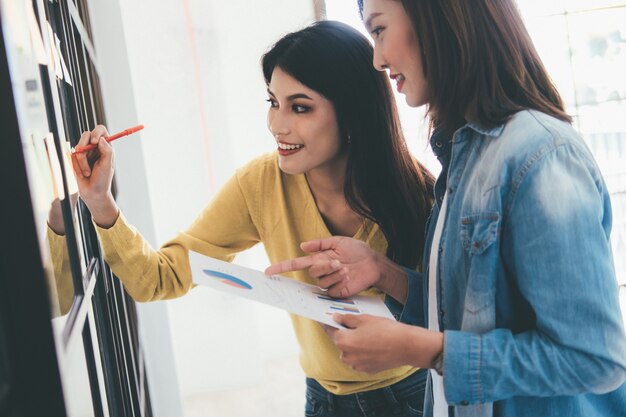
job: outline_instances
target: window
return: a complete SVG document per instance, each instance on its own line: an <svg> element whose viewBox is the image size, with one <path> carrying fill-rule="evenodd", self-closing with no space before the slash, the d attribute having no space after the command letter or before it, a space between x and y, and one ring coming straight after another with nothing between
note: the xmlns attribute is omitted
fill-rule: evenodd
<svg viewBox="0 0 626 417"><path fill-rule="evenodd" d="M608 0L518 0L518 5L537 49L565 102L567 112L574 117L575 126L591 149L602 172L611 195L613 214L612 243L616 275L622 289L623 309L626 313L626 225L626 23L626 1ZM439 171L439 165L430 152L426 150L426 128L423 122L423 113L407 107L402 97L398 97L398 104L405 133L411 149L435 174ZM366 34L354 3L343 0L326 0L327 18L346 22Z"/></svg>

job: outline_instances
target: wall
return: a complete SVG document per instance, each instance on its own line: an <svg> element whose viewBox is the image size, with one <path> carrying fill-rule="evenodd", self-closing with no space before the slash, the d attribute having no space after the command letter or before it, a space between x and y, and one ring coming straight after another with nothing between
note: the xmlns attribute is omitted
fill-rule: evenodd
<svg viewBox="0 0 626 417"><path fill-rule="evenodd" d="M101 67L107 121L111 132L139 123L147 126L140 135L116 142L116 173L119 203L126 216L155 247L160 245L190 224L221 184L240 166L255 156L275 149L266 127L266 93L259 62L261 54L284 33L297 29L313 20L313 3L305 0L228 1L184 0L180 2L158 1L91 1L95 45ZM175 395L179 390L182 395L252 384L260 379L264 359L294 354L297 349L286 314L202 289L197 289L181 299L140 305L140 318L156 415L169 417L180 415L181 406ZM243 264L263 269L268 264L260 247L237 260Z"/></svg>

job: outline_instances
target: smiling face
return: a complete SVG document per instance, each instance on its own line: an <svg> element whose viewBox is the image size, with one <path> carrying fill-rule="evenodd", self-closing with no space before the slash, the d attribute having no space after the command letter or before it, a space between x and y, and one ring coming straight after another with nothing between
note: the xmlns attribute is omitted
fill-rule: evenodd
<svg viewBox="0 0 626 417"><path fill-rule="evenodd" d="M374 65L379 71L388 70L390 78L396 82L397 90L405 95L406 103L412 107L420 107L428 102L428 89L422 65L421 50L412 23L403 6L399 0L363 0L363 21L374 42Z"/></svg>
<svg viewBox="0 0 626 417"><path fill-rule="evenodd" d="M330 168L346 159L346 155L342 150L339 129L333 104L320 94L304 85L278 67L273 70L268 87L268 91L270 106L267 120L269 129L278 144L279 164L281 170L289 174L297 174L304 173L317 169Z"/></svg>

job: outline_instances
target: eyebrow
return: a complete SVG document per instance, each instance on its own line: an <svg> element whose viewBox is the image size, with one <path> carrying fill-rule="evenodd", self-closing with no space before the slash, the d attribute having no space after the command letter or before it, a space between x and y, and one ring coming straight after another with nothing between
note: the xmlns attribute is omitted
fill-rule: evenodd
<svg viewBox="0 0 626 417"><path fill-rule="evenodd" d="M297 99L304 99L313 100L312 98L307 95L303 93L295 93L297 94L293 94L287 97L287 100L290 101ZM275 95L268 87L267 91L270 95L275 97Z"/></svg>
<svg viewBox="0 0 626 417"><path fill-rule="evenodd" d="M371 21L375 18L383 14L380 12L376 12L371 14L370 15L365 22L365 26L369 32L371 29Z"/></svg>

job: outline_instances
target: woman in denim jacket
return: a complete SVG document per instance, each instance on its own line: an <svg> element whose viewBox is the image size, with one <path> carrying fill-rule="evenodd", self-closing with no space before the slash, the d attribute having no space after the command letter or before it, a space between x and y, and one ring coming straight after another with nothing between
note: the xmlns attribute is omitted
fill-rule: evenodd
<svg viewBox="0 0 626 417"><path fill-rule="evenodd" d="M435 188L436 203L429 222L422 274L406 271L358 241L336 237L303 243L302 249L315 254L271 266L268 274L308 267L332 296L349 296L371 285L385 291L389 308L401 314L401 322L356 315L335 316L348 330L327 330L340 350L343 361L360 371L373 372L404 364L431 368L425 404L425 416L493 416L561 417L626 416L626 344L609 239L612 217L608 191L590 151L575 130L522 22L514 0L358 0L363 20L375 43L374 66L387 71L410 106L427 105L433 128L430 143L443 167Z"/></svg>

